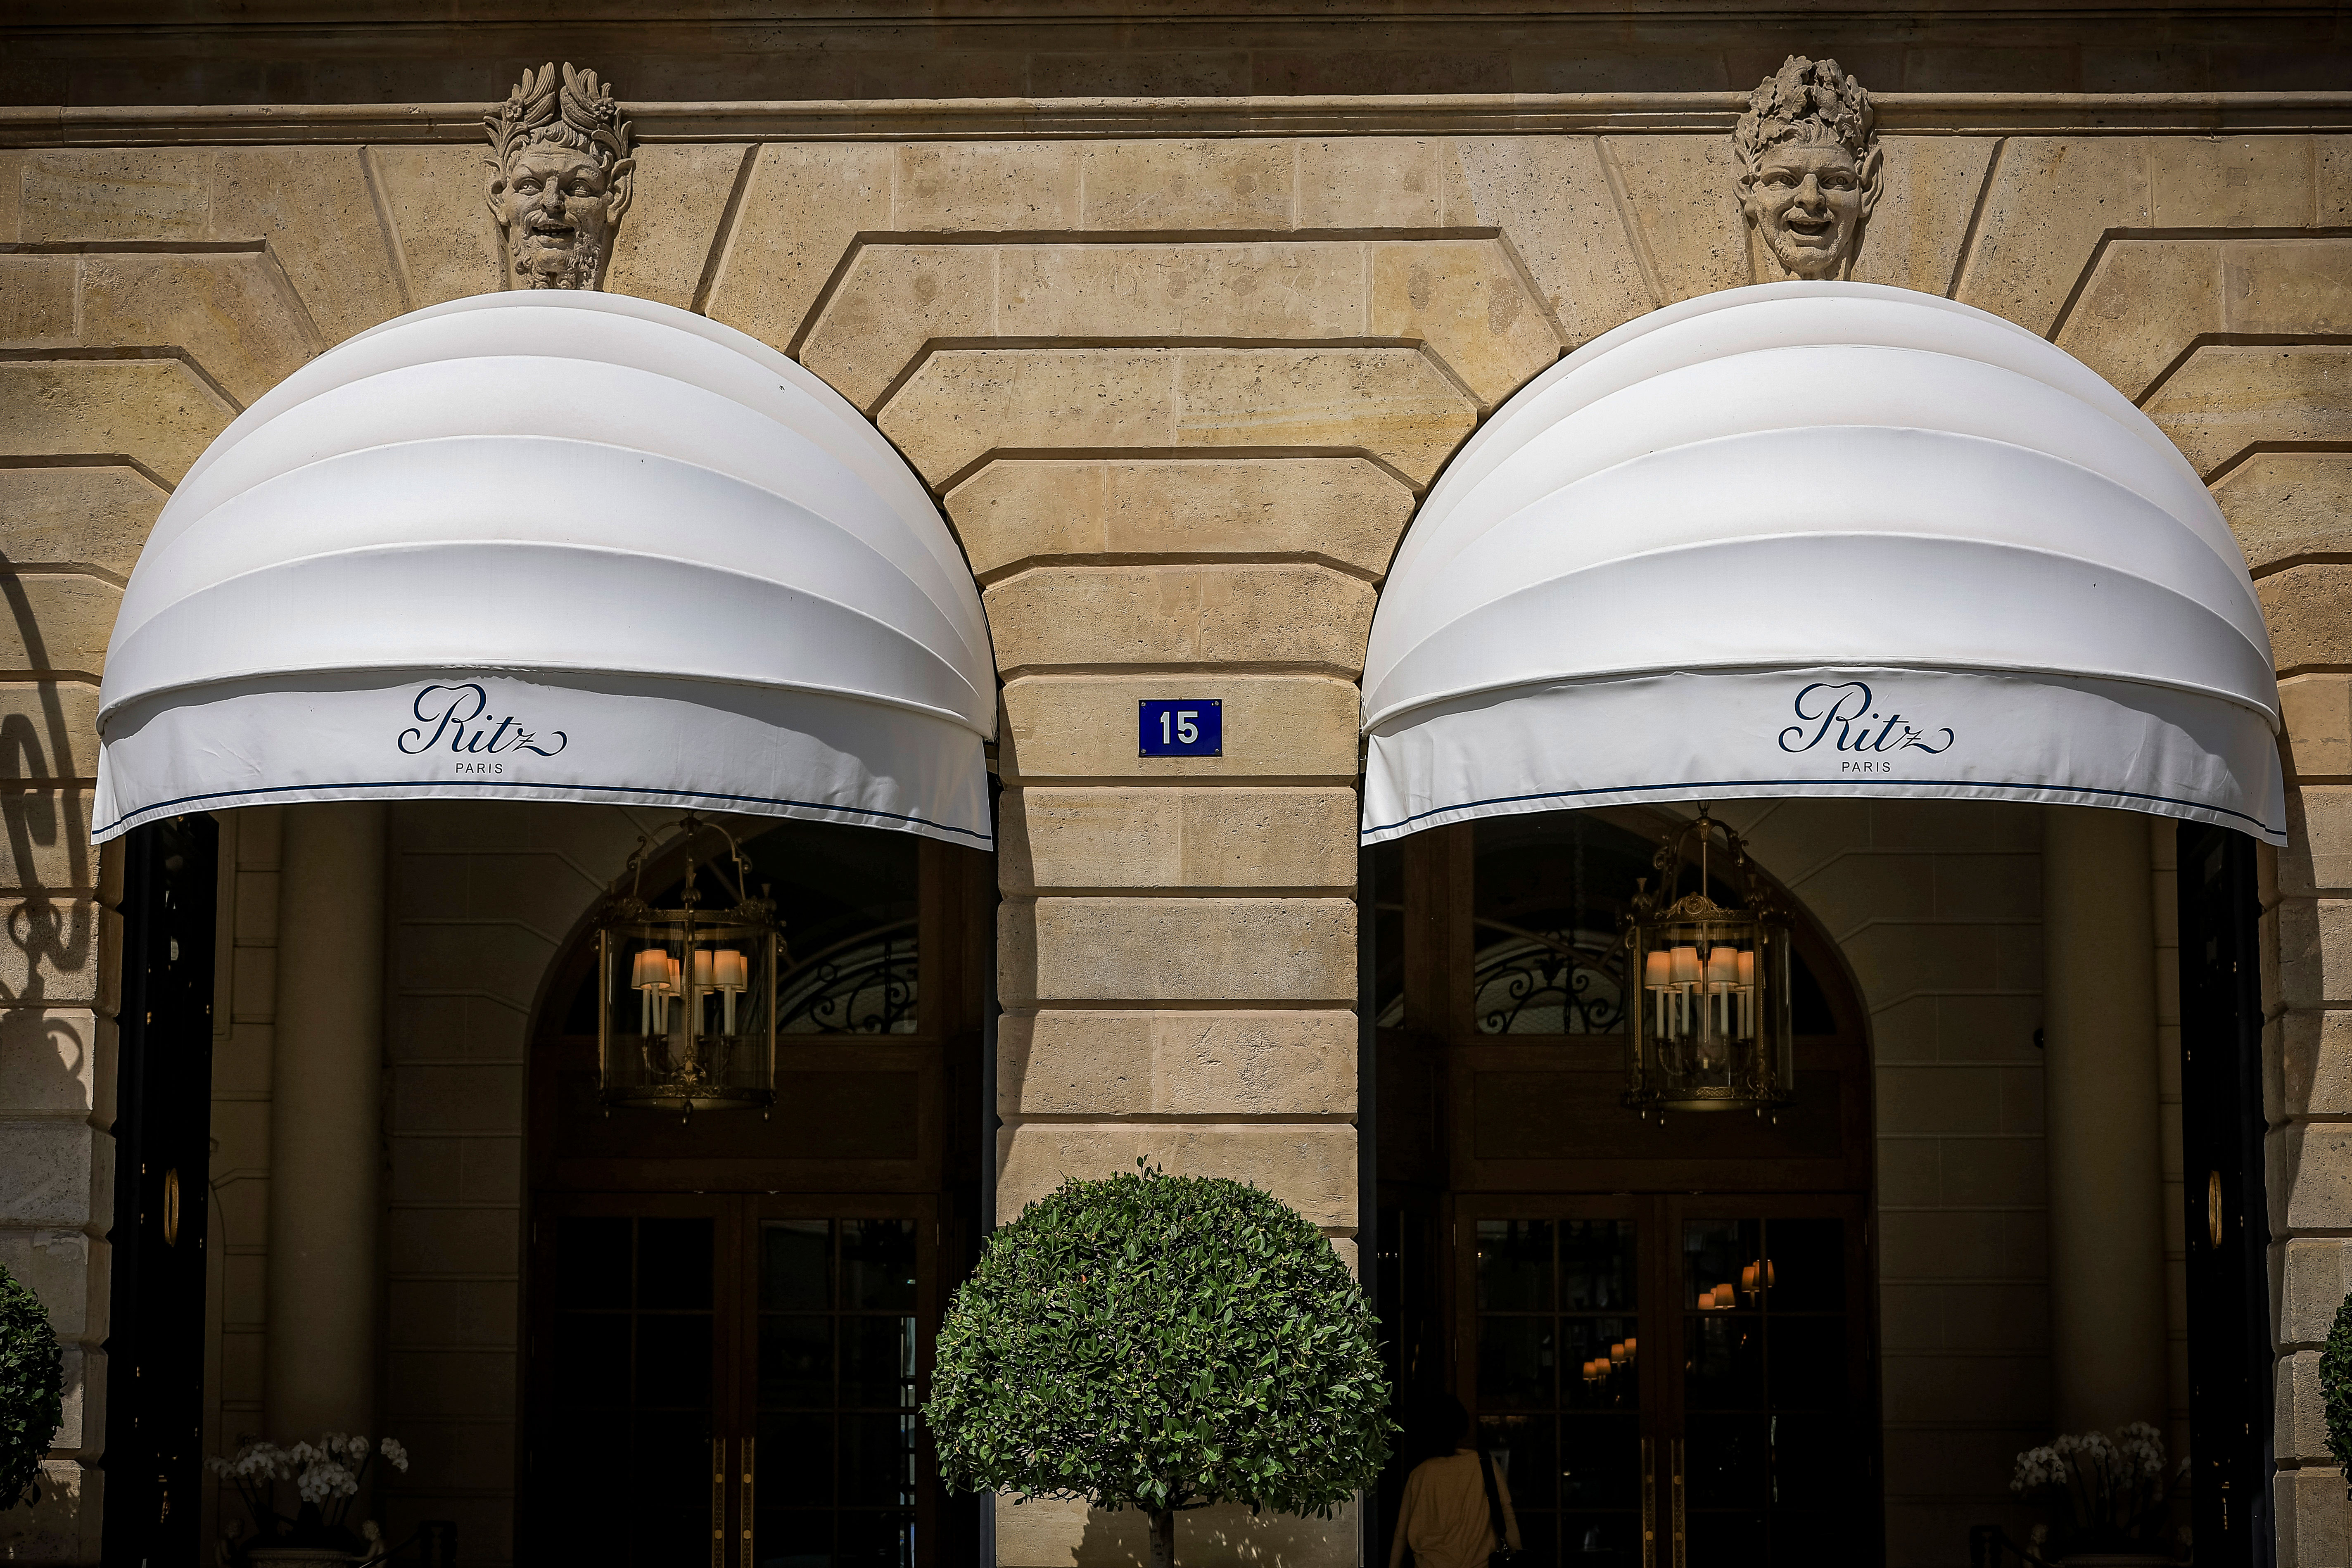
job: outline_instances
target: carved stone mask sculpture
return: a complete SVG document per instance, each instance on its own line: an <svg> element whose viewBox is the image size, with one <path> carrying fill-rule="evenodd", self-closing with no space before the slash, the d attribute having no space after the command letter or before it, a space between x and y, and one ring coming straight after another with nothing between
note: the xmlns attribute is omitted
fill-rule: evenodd
<svg viewBox="0 0 2352 1568"><path fill-rule="evenodd" d="M1744 214L1785 276L1814 279L1849 278L1867 219L1881 193L1882 165L1870 96L1834 62L1793 56L1756 89L1733 136L1742 169L1738 184Z"/></svg>
<svg viewBox="0 0 2352 1568"><path fill-rule="evenodd" d="M576 71L566 62L559 81L552 63L524 75L507 100L484 118L492 150L487 203L506 237L512 288L599 289L614 232L629 203L634 163L629 148L631 131L611 92L591 70Z"/></svg>

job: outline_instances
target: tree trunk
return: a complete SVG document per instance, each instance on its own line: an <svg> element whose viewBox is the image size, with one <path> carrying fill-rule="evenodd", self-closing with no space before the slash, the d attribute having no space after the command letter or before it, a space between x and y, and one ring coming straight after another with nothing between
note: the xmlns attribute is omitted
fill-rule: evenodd
<svg viewBox="0 0 2352 1568"><path fill-rule="evenodd" d="M1150 1517L1150 1542L1149 1568L1175 1568L1175 1510L1164 1509L1153 1512Z"/></svg>

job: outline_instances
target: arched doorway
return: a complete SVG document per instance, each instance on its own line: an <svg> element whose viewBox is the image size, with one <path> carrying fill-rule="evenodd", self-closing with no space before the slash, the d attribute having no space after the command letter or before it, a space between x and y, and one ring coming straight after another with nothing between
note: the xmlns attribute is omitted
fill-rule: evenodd
<svg viewBox="0 0 2352 1568"><path fill-rule="evenodd" d="M1677 1568L1725 1561L1871 1563L1882 1552L1872 1247L1872 1089L1864 1009L1830 941L1799 915L1797 1103L1772 1121L1737 1111L1643 1121L1623 1106L1621 919L1667 819L1626 808L1487 819L1424 832L1373 852L1379 1228L1376 1289L1400 1394L1442 1386L1458 1394L1507 1468L1528 1549L1545 1568ZM1383 1493L1381 1548L1392 1528L1402 1465Z"/></svg>
<svg viewBox="0 0 2352 1568"><path fill-rule="evenodd" d="M915 1412L946 1289L968 1269L981 1234L982 1024L995 887L991 857L904 833L785 820L747 839L753 881L770 885L786 924L774 1110L675 1115L602 1105L596 1093L594 942L583 928L551 968L533 1024L529 1090L529 1186L522 1517L536 1521L517 1542L518 1561L653 1565L707 1561L715 1568L939 1568L973 1559L978 1513L971 1500L946 1500ZM643 884L665 906L682 887L684 845L652 864Z"/></svg>

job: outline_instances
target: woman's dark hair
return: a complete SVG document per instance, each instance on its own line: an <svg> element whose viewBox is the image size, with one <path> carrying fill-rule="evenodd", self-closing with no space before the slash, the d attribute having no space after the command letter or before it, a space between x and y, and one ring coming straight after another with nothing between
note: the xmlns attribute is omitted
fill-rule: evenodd
<svg viewBox="0 0 2352 1568"><path fill-rule="evenodd" d="M1415 1464L1426 1459L1450 1455L1472 1440L1472 1421L1460 1399L1439 1387L1417 1391L1408 1403L1404 1422L1404 1451L1409 1463Z"/></svg>

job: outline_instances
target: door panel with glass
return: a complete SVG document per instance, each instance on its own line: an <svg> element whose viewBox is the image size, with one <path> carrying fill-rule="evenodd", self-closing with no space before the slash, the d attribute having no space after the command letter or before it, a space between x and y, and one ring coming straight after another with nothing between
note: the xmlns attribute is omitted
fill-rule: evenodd
<svg viewBox="0 0 2352 1568"><path fill-rule="evenodd" d="M1538 1568L1694 1568L1732 1563L1868 1562L1879 1538L1861 1202L1839 1196L1761 1197L1460 1198L1460 1384L1509 1484L1526 1546Z"/></svg>
<svg viewBox="0 0 2352 1568"><path fill-rule="evenodd" d="M936 1495L915 1409L936 1321L928 1202L750 1196L586 1195L550 1202L534 1225L534 1431L528 1447L526 1558L657 1568L931 1568Z"/></svg>

